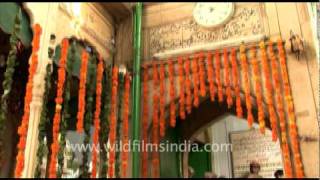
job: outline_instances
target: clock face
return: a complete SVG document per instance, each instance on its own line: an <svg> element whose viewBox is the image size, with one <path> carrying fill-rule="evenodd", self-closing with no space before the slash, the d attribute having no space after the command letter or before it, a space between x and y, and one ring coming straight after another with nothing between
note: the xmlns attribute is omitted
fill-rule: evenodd
<svg viewBox="0 0 320 180"><path fill-rule="evenodd" d="M232 3L196 3L195 7L193 11L193 15L195 20L199 25L209 28L216 27L221 25L228 21L232 16L234 11L234 4Z"/></svg>

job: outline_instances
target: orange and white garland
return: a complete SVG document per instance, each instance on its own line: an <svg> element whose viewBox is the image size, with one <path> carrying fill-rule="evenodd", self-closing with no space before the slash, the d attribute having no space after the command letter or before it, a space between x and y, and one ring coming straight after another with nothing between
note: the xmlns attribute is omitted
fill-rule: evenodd
<svg viewBox="0 0 320 180"><path fill-rule="evenodd" d="M129 144L129 107L130 89L130 82L131 82L129 73L128 75L127 73L125 76L125 88L124 95L123 100L124 98L123 105L123 129L122 140L122 144L128 146ZM123 149L121 157L122 161L121 163L122 167L122 178L125 178L127 175L128 160L129 152L125 149Z"/></svg>
<svg viewBox="0 0 320 180"><path fill-rule="evenodd" d="M186 83L185 81L186 91L186 105L187 113L190 114L192 110L192 97L191 88L190 71L190 62L188 56L185 62L185 79Z"/></svg>
<svg viewBox="0 0 320 180"><path fill-rule="evenodd" d="M212 53L209 51L207 54L207 74L209 85L209 89L211 101L214 101L215 100L215 96L216 90L214 79L214 72L212 60Z"/></svg>
<svg viewBox="0 0 320 180"><path fill-rule="evenodd" d="M199 55L198 62L199 60L199 70L200 86L200 94L202 97L206 96L206 81L205 77L206 78L204 63L203 60L204 62L204 55L202 51Z"/></svg>
<svg viewBox="0 0 320 180"><path fill-rule="evenodd" d="M289 130L290 138L293 148L294 160L296 175L299 178L303 178L304 176L303 168L301 160L301 157L299 149L299 144L298 135L295 117L294 108L292 97L290 89L290 85L286 64L286 60L285 53L282 41L283 40L279 39L277 44L279 53L279 60L282 77L283 81L285 98L287 104L287 108L289 121Z"/></svg>
<svg viewBox="0 0 320 180"><path fill-rule="evenodd" d="M159 126L158 128L159 120L159 96L157 93L156 89L158 88L159 84L159 79L156 64L153 64L153 84L154 88L153 103L153 111L152 128L153 126L152 137L153 145L154 145L158 146L159 142ZM160 165L159 158L159 154L157 151L153 151L152 154L152 165L153 169L152 173L152 177L155 178L159 177L159 163Z"/></svg>
<svg viewBox="0 0 320 180"><path fill-rule="evenodd" d="M179 70L179 77L180 93L179 105L180 103L179 111L180 117L183 121L186 117L185 110L185 90L184 85L185 87L184 69L184 63L182 57L180 57L178 58Z"/></svg>
<svg viewBox="0 0 320 180"><path fill-rule="evenodd" d="M82 133L83 131L84 117L85 111L85 107L86 85L87 72L88 62L88 53L84 50L83 49L82 56L82 60L81 64L80 75L79 80L80 78L79 87L78 103L77 122L77 131L78 133Z"/></svg>
<svg viewBox="0 0 320 180"><path fill-rule="evenodd" d="M233 48L231 50L231 59L233 82L233 86L235 91L236 101L236 109L237 117L242 118L243 116L243 112L241 104L240 89L239 75L237 63L236 50L237 49Z"/></svg>
<svg viewBox="0 0 320 180"><path fill-rule="evenodd" d="M253 76L255 87L255 91L257 103L258 109L258 119L260 130L260 131L263 135L265 132L265 123L264 118L263 99L262 88L261 84L260 73L259 63L256 57L256 51L255 47L251 47L250 50L251 57L251 61L253 66Z"/></svg>
<svg viewBox="0 0 320 180"><path fill-rule="evenodd" d="M194 92L193 90L194 101L193 103L194 107L198 107L199 105L199 81L198 66L197 55L194 55L194 57L192 61L192 67L193 83L193 88Z"/></svg>
<svg viewBox="0 0 320 180"><path fill-rule="evenodd" d="M109 150L108 169L108 176L109 178L113 178L114 176L114 172L115 154L115 150L116 130L116 123L117 119L116 115L117 107L117 103L118 79L118 74L119 70L117 66L114 66L112 72L112 83L111 102L110 122L109 141L109 143L111 147Z"/></svg>
<svg viewBox="0 0 320 180"><path fill-rule="evenodd" d="M149 78L148 73L148 69L144 69L143 74L143 108L142 127L142 148L143 146L141 165L141 174L143 178L146 178L148 174L148 169L147 171L148 165L148 152L146 151L148 138L148 120L149 114L148 110L149 105L148 102L149 96L148 98L149 93L148 86L148 82Z"/></svg>
<svg viewBox="0 0 320 180"><path fill-rule="evenodd" d="M270 43L268 47L268 52L270 56L271 62L272 79L275 86L275 91L277 103L276 105L279 117L280 122L281 138L282 147L283 155L284 159L285 173L287 177L292 177L292 170L289 152L289 148L288 144L286 128L286 122L285 118L284 105L282 100L282 96L279 76L277 64L275 55L273 51L273 47L272 42Z"/></svg>
<svg viewBox="0 0 320 180"><path fill-rule="evenodd" d="M22 119L21 124L18 129L19 138L19 142L17 146L18 150L18 154L16 158L17 162L15 169L15 177L17 178L21 176L24 166L24 152L26 144L27 133L29 121L30 111L30 104L32 100L33 79L36 72L37 67L38 63L38 57L37 53L39 49L40 38L41 32L42 34L42 29L39 24L35 24L33 28L34 33L34 37L32 43L32 49L31 62L29 66L29 72L28 81L26 87L26 92L24 102L24 113Z"/></svg>
<svg viewBox="0 0 320 180"><path fill-rule="evenodd" d="M55 112L53 122L53 142L51 145L51 155L49 169L49 178L56 178L56 169L57 155L59 151L59 140L58 138L60 126L61 117L61 113L63 101L63 94L65 81L66 71L67 56L69 44L68 39L63 39L62 43L61 56L59 63L58 76L57 89L57 93L55 101L56 103Z"/></svg>
<svg viewBox="0 0 320 180"><path fill-rule="evenodd" d="M269 116L272 133L272 140L275 141L277 140L277 118L276 113L274 108L273 97L273 89L271 81L269 66L267 58L267 54L265 49L265 45L263 41L259 44L260 47L262 63L263 73L265 81L266 93L266 100L268 107ZM280 125L281 127L281 123L280 121Z"/></svg>
<svg viewBox="0 0 320 180"><path fill-rule="evenodd" d="M224 59L224 65L225 73L224 71L225 77L226 94L227 100L226 98L227 102L228 108L231 108L232 104L233 104L231 88L230 83L230 76L229 76L230 74L229 61L227 49L225 47L223 55Z"/></svg>
<svg viewBox="0 0 320 180"><path fill-rule="evenodd" d="M175 72L173 63L169 59L168 66L169 73L170 89L169 93L170 97L170 125L171 127L175 127L176 123L176 115L175 98L175 89L174 76L174 72Z"/></svg>
<svg viewBox="0 0 320 180"><path fill-rule="evenodd" d="M164 137L165 135L165 69L163 64L161 63L159 68L160 86L160 113L159 117L160 127L160 137Z"/></svg>
<svg viewBox="0 0 320 180"><path fill-rule="evenodd" d="M247 118L249 127L251 128L253 123L252 105L250 94L250 88L249 73L249 69L247 60L246 55L246 50L244 45L242 43L240 46L240 52L241 66L243 70L244 76L245 96L247 112Z"/></svg>
<svg viewBox="0 0 320 180"><path fill-rule="evenodd" d="M98 63L96 75L96 104L94 116L94 126L93 139L93 143L94 149L92 153L92 169L91 178L95 178L97 170L96 171L97 159L97 147L99 140L100 123L101 103L102 86L103 70L104 72L103 64L103 60L101 56L99 56L98 60L99 62Z"/></svg>
<svg viewBox="0 0 320 180"><path fill-rule="evenodd" d="M217 50L215 52L215 75L218 88L218 100L219 102L223 102L223 89L220 77L220 70L221 66L220 59L220 52L221 51Z"/></svg>

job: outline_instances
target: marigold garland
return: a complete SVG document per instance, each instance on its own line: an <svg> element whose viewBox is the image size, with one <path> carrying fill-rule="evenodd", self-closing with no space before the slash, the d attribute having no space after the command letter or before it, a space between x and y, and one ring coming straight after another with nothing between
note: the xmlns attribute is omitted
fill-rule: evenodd
<svg viewBox="0 0 320 180"><path fill-rule="evenodd" d="M13 78L15 73L15 68L17 65L17 56L20 50L19 45L21 45L21 41L20 41L18 36L20 33L21 28L21 24L20 13L16 13L14 21L13 30L11 34L9 39L10 45L10 49L7 56L5 71L3 75L3 79L1 83L3 92L0 97L0 168L1 170L4 164L3 162L5 154L4 153L4 145L5 147L4 140L4 129L6 128L5 123L8 113L8 104L9 98L11 95L12 87L14 80Z"/></svg>
<svg viewBox="0 0 320 180"><path fill-rule="evenodd" d="M83 142L84 146L88 146L90 144L91 134L90 130L93 123L94 115L94 100L95 86L91 86L92 83L94 83L96 76L96 67L94 63L90 63L88 68L90 68L88 75L86 86L86 101L85 108L86 110L84 118L84 137ZM83 153L82 151L82 164L80 165L80 169L83 177L87 177L88 178L90 177L89 166L89 153L88 151L84 151ZM89 63L90 62L95 62L97 59L95 52L90 57Z"/></svg>
<svg viewBox="0 0 320 180"><path fill-rule="evenodd" d="M59 61L58 78L57 87L57 92L55 101L56 103L55 112L53 120L53 142L51 145L51 155L49 169L49 178L56 178L56 169L57 157L59 150L59 140L58 138L60 126L61 117L61 113L63 101L63 94L65 81L66 73L66 68L67 58L68 48L69 44L68 39L63 39L62 43L61 56L61 57Z"/></svg>
<svg viewBox="0 0 320 180"><path fill-rule="evenodd" d="M263 41L259 43L260 48L262 61L262 65L265 82L266 92L266 100L268 107L269 116L272 133L272 140L275 141L277 140L277 118L276 113L274 108L273 97L273 89L271 81L269 66L264 42Z"/></svg>
<svg viewBox="0 0 320 180"><path fill-rule="evenodd" d="M225 79L226 92L227 102L228 108L231 108L232 104L233 104L232 95L231 87L230 82L230 70L229 63L228 52L226 48L224 48L223 56L224 62L224 67L225 73L224 71L225 77L224 75Z"/></svg>
<svg viewBox="0 0 320 180"><path fill-rule="evenodd" d="M142 141L143 139L142 145L143 147L141 165L141 174L143 178L146 178L148 175L148 152L146 151L148 138L148 121L149 113L148 111L149 107L148 100L149 96L148 83L149 78L148 73L148 69L144 69L143 76L143 108L142 127Z"/></svg>
<svg viewBox="0 0 320 180"><path fill-rule="evenodd" d="M194 107L198 107L199 105L199 81L198 64L197 55L194 55L194 57L192 61L192 68L193 84L193 91L194 89L193 93L194 101L193 103Z"/></svg>
<svg viewBox="0 0 320 180"><path fill-rule="evenodd" d="M212 53L209 51L207 54L207 72L208 76L207 76L209 84L209 89L211 101L214 101L215 100L215 96L216 90L214 79L214 72L212 58Z"/></svg>
<svg viewBox="0 0 320 180"><path fill-rule="evenodd" d="M215 75L218 88L218 101L221 102L223 101L223 89L220 77L221 76L220 71L220 52L221 51L217 50L215 52Z"/></svg>
<svg viewBox="0 0 320 180"><path fill-rule="evenodd" d="M240 89L240 84L238 72L238 67L237 63L236 50L237 49L233 48L231 50L231 61L232 67L233 85L235 90L236 102L236 109L237 117L242 118L243 116L243 112L241 104Z"/></svg>
<svg viewBox="0 0 320 180"><path fill-rule="evenodd" d="M158 128L159 120L159 97L156 90L158 88L159 84L159 79L156 64L153 64L153 85L155 92L154 90L153 99L153 111L152 128L153 126L152 137L153 145L154 145L158 146L159 142L159 126ZM159 177L159 155L157 151L153 151L152 154L152 165L153 169L152 173L152 177L156 178ZM169 66L169 70L170 72L170 68Z"/></svg>
<svg viewBox="0 0 320 180"><path fill-rule="evenodd" d="M96 104L94 116L94 124L93 141L93 145L96 149L99 142L100 121L101 105L102 84L103 74L104 69L103 66L103 60L101 56L99 56L98 61L99 61L98 64L96 75ZM95 149L92 153L92 169L91 178L95 178L97 170L96 171L97 157L97 152Z"/></svg>
<svg viewBox="0 0 320 180"><path fill-rule="evenodd" d="M129 107L130 89L130 82L131 82L129 73L128 75L127 73L125 76L125 88L124 95L123 100L124 98L123 105L123 133L122 142L124 145L128 145L129 143ZM127 175L128 160L129 152L125 149L124 149L121 156L122 160L122 178L125 178Z"/></svg>
<svg viewBox="0 0 320 180"><path fill-rule="evenodd" d="M47 156L48 154L48 146L46 142L45 144L45 138L48 134L47 129L46 131L46 126L49 122L48 104L50 92L52 85L52 78L51 73L52 75L52 71L51 69L52 65L48 63L46 67L45 85L43 99L42 109L40 117L40 119L38 127L39 131L38 138L39 144L37 150L37 164L35 170L34 177L36 178L40 178L41 176L41 168L43 164L43 157Z"/></svg>
<svg viewBox="0 0 320 180"><path fill-rule="evenodd" d="M15 169L15 177L20 177L22 173L24 166L24 150L25 150L27 134L29 121L30 111L30 104L32 100L33 79L36 72L37 67L38 63L38 57L37 53L39 49L40 37L42 30L39 24L35 24L33 28L34 33L34 37L32 43L33 47L32 48L31 62L29 66L28 73L29 71L28 81L26 87L26 92L24 102L24 113L23 115L21 124L18 129L19 138L19 142L17 146L18 150L18 153L16 158L17 162Z"/></svg>
<svg viewBox="0 0 320 180"><path fill-rule="evenodd" d="M105 69L103 77L103 81L102 85L103 85L102 99L103 112L102 110L101 115L100 126L101 128L99 136L99 143L102 144L107 144L108 142L110 126L109 121L110 123L110 112L111 106L110 108L111 102L111 96L112 82L112 71L111 64L105 68ZM99 169L100 169L99 173L99 177L104 178L108 177L107 176L108 168L107 148L102 148L101 152L99 152Z"/></svg>
<svg viewBox="0 0 320 180"><path fill-rule="evenodd" d="M186 94L186 105L187 113L190 114L192 110L192 97L191 88L190 71L190 62L188 56L185 62L185 78Z"/></svg>
<svg viewBox="0 0 320 180"><path fill-rule="evenodd" d="M178 58L179 70L178 69L179 73L179 77L180 93L180 98L179 100L180 107L179 109L180 117L183 121L186 117L185 110L185 87L184 89L185 84L184 69L184 65L183 58L181 57Z"/></svg>
<svg viewBox="0 0 320 180"><path fill-rule="evenodd" d="M173 63L169 59L168 65L169 73L170 89L169 93L170 95L170 125L171 127L175 127L176 123L176 116L175 97L175 87L174 76L174 72L175 72Z"/></svg>
<svg viewBox="0 0 320 180"><path fill-rule="evenodd" d="M161 62L159 70L160 84L160 115L159 119L160 123L160 137L164 137L165 135L165 69L163 64Z"/></svg>
<svg viewBox="0 0 320 180"><path fill-rule="evenodd" d="M116 124L117 119L116 115L117 107L117 101L118 81L118 74L119 70L117 66L114 66L112 72L112 83L111 102L110 121L109 141L110 146L113 147L115 146L116 136ZM114 172L115 154L115 150L114 148L110 148L109 150L108 169L108 176L109 178L113 178L114 176Z"/></svg>
<svg viewBox="0 0 320 180"><path fill-rule="evenodd" d="M275 55L273 51L273 47L272 42L270 43L268 47L268 52L270 56L271 62L272 79L275 86L275 92L277 105L277 109L279 117L280 123L281 137L281 141L283 148L283 152L285 168L285 172L288 177L292 177L292 170L289 152L289 148L287 139L286 124L284 108L284 105L282 100L282 96L279 77L278 68Z"/></svg>
<svg viewBox="0 0 320 180"><path fill-rule="evenodd" d="M206 81L205 77L206 77L204 64L203 60L204 62L204 55L202 51L200 54L199 52L199 59L198 57L199 65L199 70L200 86L200 94L202 97L206 96Z"/></svg>
<svg viewBox="0 0 320 180"><path fill-rule="evenodd" d="M243 70L244 76L245 95L246 102L247 114L247 118L249 127L251 128L253 123L252 106L252 104L250 96L250 89L249 72L249 68L246 56L246 50L244 45L242 43L240 46L240 52L241 66Z"/></svg>
<svg viewBox="0 0 320 180"><path fill-rule="evenodd" d="M294 108L292 97L290 89L290 84L286 65L286 61L285 52L282 41L283 40L279 39L277 44L278 46L279 55L279 59L281 71L283 82L285 97L286 103L287 101L287 106L289 121L289 130L290 138L293 148L294 160L295 164L296 176L299 178L303 178L304 176L303 166L301 161L301 157L299 149L299 144L298 135L295 117Z"/></svg>
<svg viewBox="0 0 320 180"><path fill-rule="evenodd" d="M82 55L82 60L81 64L80 75L79 80L80 78L79 87L78 105L77 122L77 131L78 133L82 133L83 131L83 122L85 110L85 106L86 102L85 103L86 89L87 70L88 66L88 56L87 52L84 51L86 50L83 50Z"/></svg>
<svg viewBox="0 0 320 180"><path fill-rule="evenodd" d="M260 73L259 63L256 57L256 50L254 46L253 46L250 48L251 60L253 67L253 77L255 85L255 91L257 103L258 109L258 119L260 130L260 131L263 135L265 132L265 123L264 118L263 99L262 88L261 84Z"/></svg>

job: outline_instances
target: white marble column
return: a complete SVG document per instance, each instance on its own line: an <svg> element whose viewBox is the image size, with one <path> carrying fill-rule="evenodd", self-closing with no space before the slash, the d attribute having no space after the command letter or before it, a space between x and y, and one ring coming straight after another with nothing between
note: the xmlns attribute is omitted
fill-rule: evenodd
<svg viewBox="0 0 320 180"><path fill-rule="evenodd" d="M24 3L24 6L30 17L31 21L30 26L39 23L42 29L42 33L40 39L40 48L38 52L38 65L36 73L34 77L33 96L32 101L30 105L30 113L29 122L26 145L25 154L25 161L24 170L22 176L24 178L29 178L33 177L34 172L36 165L36 156L38 144L38 135L39 131L38 128L42 107L43 98L45 83L44 79L45 77L47 64L50 62L48 55L48 50L51 31L55 23L48 23L54 19L57 3Z"/></svg>

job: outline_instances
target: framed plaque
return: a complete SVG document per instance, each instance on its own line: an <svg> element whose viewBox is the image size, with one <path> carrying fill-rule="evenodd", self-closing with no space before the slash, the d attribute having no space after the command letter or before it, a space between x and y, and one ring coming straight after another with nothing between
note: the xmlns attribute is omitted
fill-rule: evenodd
<svg viewBox="0 0 320 180"><path fill-rule="evenodd" d="M233 177L242 177L249 173L249 166L251 161L256 161L260 164L261 168L259 173L262 177L267 178L274 177L274 172L279 169L283 169L283 165L281 151L279 141L275 142L272 141L271 132L270 130L266 130L264 135L260 133L259 129L252 129L254 130L245 131L233 132L229 134L230 142L232 145L231 157L232 165L232 169Z"/></svg>

